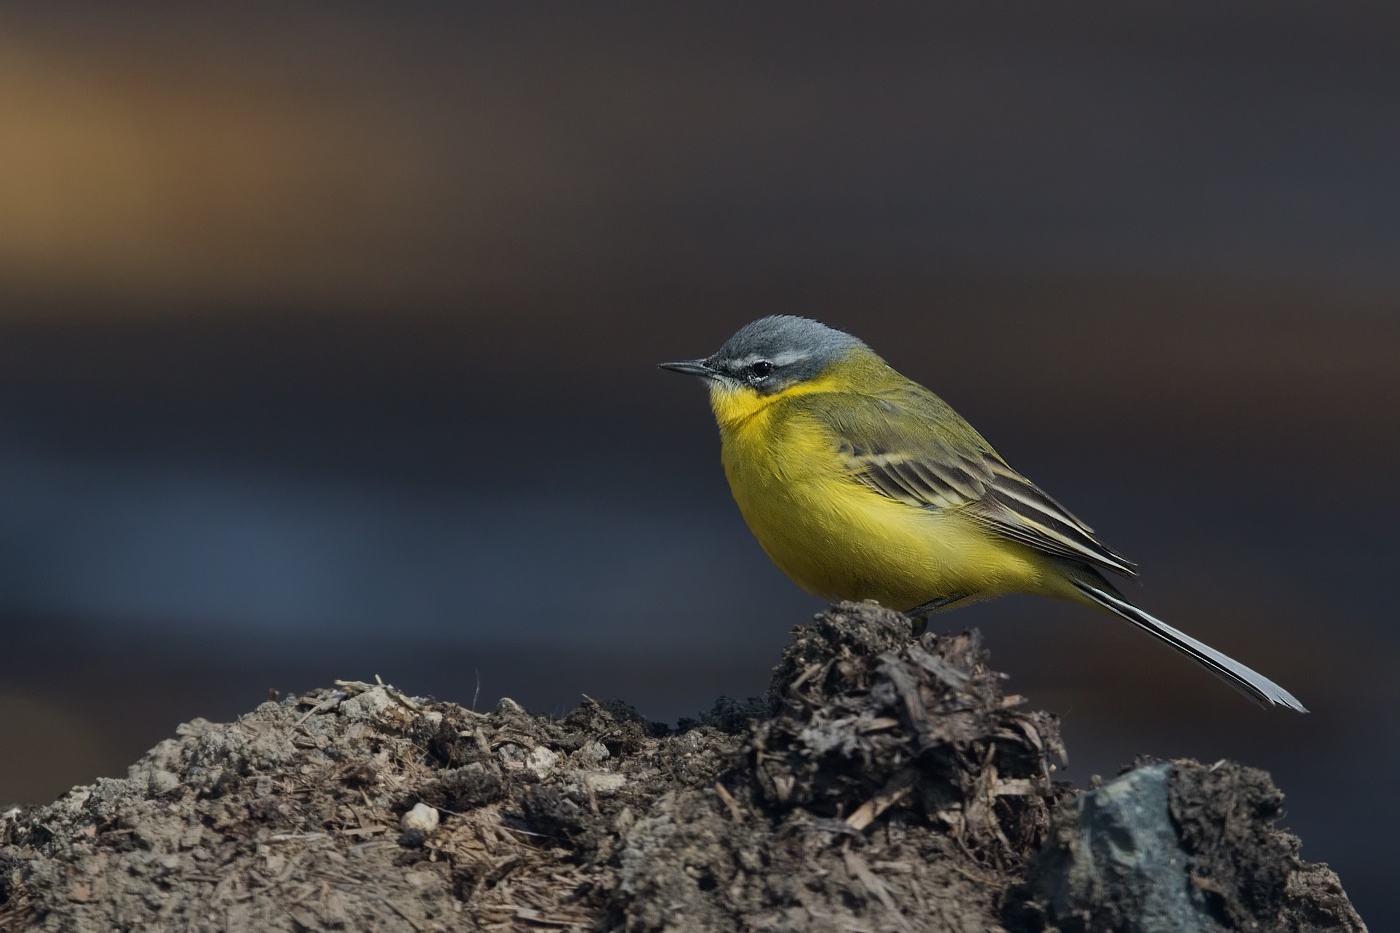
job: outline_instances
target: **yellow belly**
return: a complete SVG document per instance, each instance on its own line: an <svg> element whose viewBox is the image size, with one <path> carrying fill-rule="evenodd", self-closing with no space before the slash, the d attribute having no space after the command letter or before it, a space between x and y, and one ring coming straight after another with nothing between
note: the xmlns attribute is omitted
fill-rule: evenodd
<svg viewBox="0 0 1400 933"><path fill-rule="evenodd" d="M1056 578L1045 557L1019 544L994 537L957 511L923 509L893 500L843 474L827 439L811 431L774 429L762 412L741 424L722 430L724 467L735 499L752 533L779 568L806 590L828 599L872 599L901 612L942 597L986 598L1010 592L1052 593Z"/></svg>

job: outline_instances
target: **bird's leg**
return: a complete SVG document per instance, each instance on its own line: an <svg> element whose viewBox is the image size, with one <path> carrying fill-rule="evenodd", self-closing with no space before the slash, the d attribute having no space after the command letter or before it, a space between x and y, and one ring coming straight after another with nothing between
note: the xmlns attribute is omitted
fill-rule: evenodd
<svg viewBox="0 0 1400 933"><path fill-rule="evenodd" d="M903 613L914 622L914 635L917 639L922 636L926 630L929 616L962 600L968 598L966 593L936 598Z"/></svg>

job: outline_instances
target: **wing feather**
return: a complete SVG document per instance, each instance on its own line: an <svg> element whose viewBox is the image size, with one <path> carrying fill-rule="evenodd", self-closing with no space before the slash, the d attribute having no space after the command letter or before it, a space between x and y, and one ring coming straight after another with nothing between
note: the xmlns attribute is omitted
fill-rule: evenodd
<svg viewBox="0 0 1400 933"><path fill-rule="evenodd" d="M842 393L802 396L804 410L828 428L852 478L897 501L927 509L957 509L998 536L1047 553L1132 576L1134 565L1095 538L1092 529L1029 480L1015 471L968 425L941 400L912 383L901 392L906 398L873 398ZM909 418L910 410L929 412L925 417Z"/></svg>

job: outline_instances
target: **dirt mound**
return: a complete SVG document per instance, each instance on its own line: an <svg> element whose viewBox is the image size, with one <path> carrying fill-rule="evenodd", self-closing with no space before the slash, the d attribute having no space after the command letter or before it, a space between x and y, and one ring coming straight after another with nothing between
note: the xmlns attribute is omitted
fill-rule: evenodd
<svg viewBox="0 0 1400 933"><path fill-rule="evenodd" d="M1199 929L1364 930L1330 871L1298 860L1296 839L1271 829L1281 798L1261 772L1178 763L1141 768L1091 794L1075 796L1051 778L1063 751L1055 718L1003 695L975 634L915 637L907 618L868 604L842 604L796 632L764 700L722 700L708 713L675 729L646 721L623 703L587 701L560 721L531 715L507 699L488 714L406 696L390 686L355 683L263 705L233 724L189 723L131 767L129 777L77 789L52 805L8 814L0 825L0 931L163 930L230 931L551 929L650 930L1035 930L1182 929L1123 924L1134 899L1159 897L1125 882L1125 865L1177 859L1163 904L1191 912ZM1131 800L1134 825L1123 828L1115 801Z"/></svg>
<svg viewBox="0 0 1400 933"><path fill-rule="evenodd" d="M751 726L734 763L712 787L699 787L664 800L626 836L620 881L608 904L614 923L628 930L850 929L980 929L995 924L1001 891L1047 832L1051 805L1064 791L1049 780L1060 750L1057 723L1048 714L1020 712L1017 698L1003 698L975 634L914 640L908 618L867 605L847 605L799 631L774 675L769 695L771 717Z"/></svg>

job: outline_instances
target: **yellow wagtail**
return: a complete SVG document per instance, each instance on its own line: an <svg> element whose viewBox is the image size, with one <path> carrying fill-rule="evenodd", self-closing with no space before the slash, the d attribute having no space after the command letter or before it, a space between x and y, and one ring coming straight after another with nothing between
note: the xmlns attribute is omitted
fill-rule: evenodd
<svg viewBox="0 0 1400 933"><path fill-rule="evenodd" d="M1015 470L962 418L931 391L899 374L856 337L799 316L770 316L744 326L709 358L659 364L664 368L703 378L722 438L722 461L734 497L750 529L776 565L803 588L827 599L873 600L916 617L1009 593L1028 593L1096 606L1114 613L1198 662L1261 704L1307 711L1290 693L1256 672L1132 605L1103 575L1104 569L1131 576L1134 566L1095 538L1091 529Z"/></svg>

